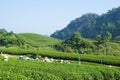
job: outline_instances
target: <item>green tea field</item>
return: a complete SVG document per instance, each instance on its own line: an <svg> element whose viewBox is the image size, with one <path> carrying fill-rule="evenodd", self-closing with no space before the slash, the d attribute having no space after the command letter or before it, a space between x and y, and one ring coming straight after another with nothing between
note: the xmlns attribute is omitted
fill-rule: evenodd
<svg viewBox="0 0 120 80"><path fill-rule="evenodd" d="M11 58L7 61L3 61L1 56L0 58L0 80L120 80L120 68L118 67L113 66L109 67L108 65L105 65L93 63L81 62L83 63L79 64L75 61L69 61L72 63L68 64L56 62L48 63L49 62L44 62L36 60L26 60L20 61L19 59L15 58Z"/></svg>

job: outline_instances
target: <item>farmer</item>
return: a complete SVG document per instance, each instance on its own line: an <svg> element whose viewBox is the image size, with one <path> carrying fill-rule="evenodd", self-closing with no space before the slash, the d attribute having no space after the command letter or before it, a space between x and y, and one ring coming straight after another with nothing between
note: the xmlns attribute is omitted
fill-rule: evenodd
<svg viewBox="0 0 120 80"><path fill-rule="evenodd" d="M8 56L6 56L8 55L4 56L4 61L8 61Z"/></svg>
<svg viewBox="0 0 120 80"><path fill-rule="evenodd" d="M61 59L60 62L61 63L63 63L65 61Z"/></svg>
<svg viewBox="0 0 120 80"><path fill-rule="evenodd" d="M81 60L79 56L78 59L78 64L81 64Z"/></svg>
<svg viewBox="0 0 120 80"><path fill-rule="evenodd" d="M30 60L30 58L28 57L26 57L26 60Z"/></svg>
<svg viewBox="0 0 120 80"><path fill-rule="evenodd" d="M104 63L104 59L103 56L100 60L100 63L103 64Z"/></svg>
<svg viewBox="0 0 120 80"><path fill-rule="evenodd" d="M3 54L2 50L1 53L2 54Z"/></svg>
<svg viewBox="0 0 120 80"><path fill-rule="evenodd" d="M24 60L23 56L21 56L20 55L19 60Z"/></svg>

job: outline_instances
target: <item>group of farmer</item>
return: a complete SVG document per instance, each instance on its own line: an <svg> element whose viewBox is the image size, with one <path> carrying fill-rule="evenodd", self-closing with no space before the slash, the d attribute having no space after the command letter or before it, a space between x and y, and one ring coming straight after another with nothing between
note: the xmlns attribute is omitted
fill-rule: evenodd
<svg viewBox="0 0 120 80"><path fill-rule="evenodd" d="M100 64L104 64L105 61L103 56L100 60ZM78 64L81 64L81 60L79 56L78 59Z"/></svg>
<svg viewBox="0 0 120 80"><path fill-rule="evenodd" d="M3 61L8 61L9 58L8 55L5 55L3 59L5 60ZM82 58L78 57L78 64L81 64L81 59ZM104 62L104 58L101 58L100 61L101 64L105 63ZM19 60L24 60L24 57L23 56L19 56ZM30 57L26 57L26 60L30 60ZM63 61L64 60L61 60L61 64Z"/></svg>
<svg viewBox="0 0 120 80"><path fill-rule="evenodd" d="M5 60L3 61L8 61L9 58L8 55L5 55L3 59ZM104 58L103 56L100 60L100 64L103 64L104 62ZM78 64L81 64L81 59L82 58L78 57ZM21 56L19 56L19 60L24 60L24 58L21 54ZM30 60L30 57L28 56L27 55L26 60ZM63 63L63 60L61 60L61 63ZM3 53L2 51L1 54ZM36 57L35 59L37 59ZM46 58L45 59L46 61ZM69 63L69 62L68 61L68 63Z"/></svg>

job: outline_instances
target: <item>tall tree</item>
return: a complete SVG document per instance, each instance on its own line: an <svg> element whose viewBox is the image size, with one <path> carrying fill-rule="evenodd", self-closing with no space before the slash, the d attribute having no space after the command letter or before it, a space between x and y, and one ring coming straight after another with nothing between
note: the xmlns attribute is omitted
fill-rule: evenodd
<svg viewBox="0 0 120 80"><path fill-rule="evenodd" d="M106 34L105 39L106 41L110 41L111 38L112 40L112 34L111 33L107 31Z"/></svg>

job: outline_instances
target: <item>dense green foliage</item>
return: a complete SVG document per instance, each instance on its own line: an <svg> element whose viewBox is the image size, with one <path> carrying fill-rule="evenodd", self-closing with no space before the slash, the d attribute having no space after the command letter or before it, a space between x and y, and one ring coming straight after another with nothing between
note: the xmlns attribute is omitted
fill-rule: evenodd
<svg viewBox="0 0 120 80"><path fill-rule="evenodd" d="M47 50L49 49L44 50L46 49L42 50L38 50L28 49L23 49L14 47L4 48L6 47L1 47L0 49L1 51L2 49L3 53L6 53L14 55L25 55L29 54L36 55L34 54L39 55L40 55L44 57L46 56L58 59L64 59L73 60L77 60L78 58L79 57L80 57L82 61L92 62L99 63L100 63L100 60L103 56L105 60L104 64L108 64L120 66L120 57L118 56L104 55L100 54L102 55L97 55L89 54L85 55L87 54L78 54L74 53L74 54L69 53L65 53L52 50ZM115 50L114 47L113 49Z"/></svg>
<svg viewBox="0 0 120 80"><path fill-rule="evenodd" d="M52 34L51 37L57 38L60 39L67 39L72 36L74 32L80 32L82 37L89 38L94 38L99 34L101 34L103 37L106 33L106 31L108 31L112 34L113 38L113 39L117 37L118 36L120 36L120 7L116 8L115 8L109 11L105 14L103 14L99 16L100 15L89 13L91 14L86 14L82 16L81 17L76 19L72 21L63 29Z"/></svg>
<svg viewBox="0 0 120 80"><path fill-rule="evenodd" d="M9 47L13 45L21 46L25 44L23 40L22 42L21 38L20 40L18 36L11 31L12 32L8 32L4 29L0 29L0 46L4 46Z"/></svg>
<svg viewBox="0 0 120 80"><path fill-rule="evenodd" d="M72 52L79 53L83 53L81 54L86 53L90 53L88 54L92 53L92 49L93 49L95 45L91 42L90 41L83 38L81 36L79 33L74 33L73 36L68 39L67 39L63 41L62 41L61 45L60 43L55 45L54 48L59 51L65 52L69 52L74 53Z"/></svg>
<svg viewBox="0 0 120 80"><path fill-rule="evenodd" d="M63 43L56 44L54 47L56 50L64 52L69 52L74 53L72 52L77 53L88 54L98 52L98 54L100 50L106 50L107 49L106 53L109 49L106 48L109 47L110 47L109 42L112 37L112 35L108 32L107 31L105 37L100 36L102 35L97 35L96 37L96 41L89 40L81 37L82 36L78 33L74 33L73 36L63 41L61 42Z"/></svg>
<svg viewBox="0 0 120 80"><path fill-rule="evenodd" d="M67 64L55 63L56 62L51 63L47 63L39 61L34 60L26 61L28 60L21 61L17 59L14 59L10 58L8 62L3 61L1 57L0 60L0 79L3 80L119 80L120 78L120 68L118 67L107 67L109 66L95 64L85 63L84 62L80 65L79 65L76 63Z"/></svg>
<svg viewBox="0 0 120 80"><path fill-rule="evenodd" d="M28 33L19 33L21 34L17 34L21 40L25 41L26 43L32 46L37 47L46 46L50 46L60 42L60 40L52 38L46 36L38 35L40 34Z"/></svg>

